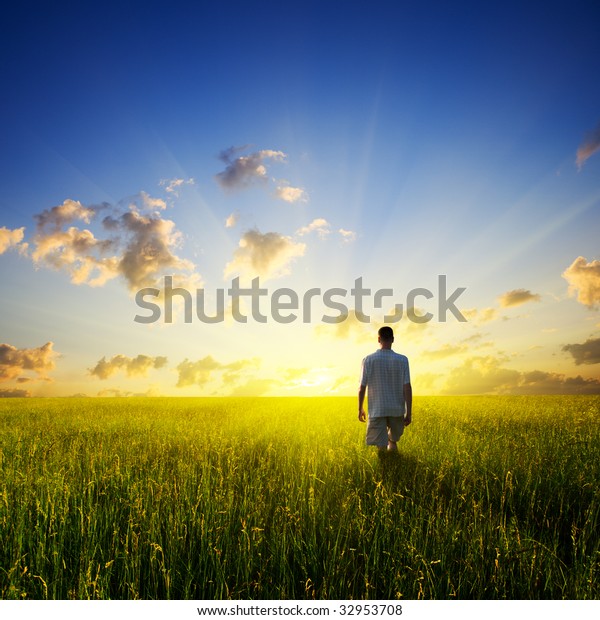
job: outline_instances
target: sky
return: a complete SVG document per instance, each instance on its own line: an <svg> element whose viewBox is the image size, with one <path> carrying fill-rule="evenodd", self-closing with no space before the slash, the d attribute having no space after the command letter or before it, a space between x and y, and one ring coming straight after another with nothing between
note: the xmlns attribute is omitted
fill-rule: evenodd
<svg viewBox="0 0 600 620"><path fill-rule="evenodd" d="M0 263L0 396L335 396L356 394L362 358L377 349L377 329L387 322L395 331L394 349L409 357L414 394L600 394L600 104L600 8L596 2L311 2L173 2L21 3L4 10L1 30Z"/></svg>

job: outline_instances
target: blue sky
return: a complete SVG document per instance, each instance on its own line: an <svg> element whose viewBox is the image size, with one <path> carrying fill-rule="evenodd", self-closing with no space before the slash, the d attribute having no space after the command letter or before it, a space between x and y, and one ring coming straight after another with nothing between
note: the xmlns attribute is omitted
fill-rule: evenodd
<svg viewBox="0 0 600 620"><path fill-rule="evenodd" d="M599 331L600 83L600 41L597 35L600 10L595 2L494 3L314 2L214 3L78 3L31 3L8 8L1 30L3 84L0 213L0 274L5 291L1 323L0 388L5 394L66 395L73 393L253 394L354 393L360 358L377 346L372 331L349 317L340 329L324 330L322 325L201 325L141 326L133 323L135 285L143 281L122 260L144 246L122 214L145 214L156 228L146 243L164 243L167 265L213 292L261 254L266 259L253 269L273 288L347 287L360 276L373 288L393 287L402 298L411 287L435 287L438 274L447 274L449 287L467 287L460 308L470 311L468 324L431 324L419 331L399 324L396 348L411 355L415 387L429 393L599 392ZM102 254L108 281L93 287L79 269L90 258L64 238L70 228L108 243L119 232L121 243ZM219 173L241 171L241 158L255 163L255 174L235 176L229 185L219 182ZM39 231L36 216L62 205L61 217ZM92 372L103 357L110 368L106 376ZM226 366L238 363L244 369L232 378ZM66 200L81 205L64 218ZM109 215L114 219L112 232L101 222ZM164 356L169 362L154 368L151 361ZM232 213L236 224L224 226Z"/></svg>

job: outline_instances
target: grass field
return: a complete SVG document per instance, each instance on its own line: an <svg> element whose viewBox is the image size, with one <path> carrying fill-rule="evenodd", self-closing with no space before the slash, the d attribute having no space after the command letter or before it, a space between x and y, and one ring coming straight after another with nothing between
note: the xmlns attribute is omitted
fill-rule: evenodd
<svg viewBox="0 0 600 620"><path fill-rule="evenodd" d="M381 459L363 444L365 427L356 420L356 398L234 399L151 398L139 399L2 399L0 403L0 596L4 599L126 599L294 599L599 598L599 563L600 397L416 397L414 421L400 442L400 456Z"/></svg>

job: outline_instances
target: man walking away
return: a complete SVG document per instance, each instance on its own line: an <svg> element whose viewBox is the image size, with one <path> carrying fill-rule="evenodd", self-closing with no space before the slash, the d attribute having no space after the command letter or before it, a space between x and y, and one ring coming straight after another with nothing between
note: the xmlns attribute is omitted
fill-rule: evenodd
<svg viewBox="0 0 600 620"><path fill-rule="evenodd" d="M367 417L364 407L364 400L368 387L368 420L366 438L367 445L376 445L380 451L397 451L397 443L404 431L404 427L410 425L412 418L412 388L410 382L409 364L407 357L392 351L394 336L392 328L387 325L379 329L378 334L379 350L363 358L359 394L359 421L364 422Z"/></svg>

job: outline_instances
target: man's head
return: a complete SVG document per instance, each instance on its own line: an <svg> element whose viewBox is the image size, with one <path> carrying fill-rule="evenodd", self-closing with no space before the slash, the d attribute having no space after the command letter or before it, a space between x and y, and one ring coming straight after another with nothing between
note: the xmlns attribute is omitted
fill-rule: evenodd
<svg viewBox="0 0 600 620"><path fill-rule="evenodd" d="M382 326L378 331L378 342L385 348L390 348L394 340L394 336L392 328L388 326Z"/></svg>

